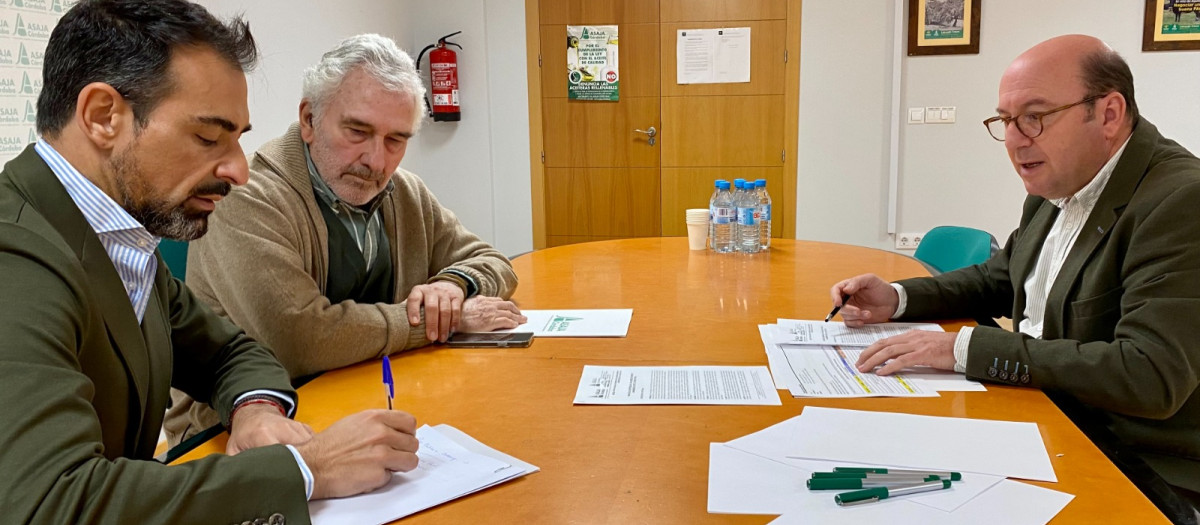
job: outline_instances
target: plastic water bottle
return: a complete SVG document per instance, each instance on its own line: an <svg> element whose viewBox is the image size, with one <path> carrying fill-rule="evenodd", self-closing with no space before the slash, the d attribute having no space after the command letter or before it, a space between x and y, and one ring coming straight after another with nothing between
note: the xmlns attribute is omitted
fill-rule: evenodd
<svg viewBox="0 0 1200 525"><path fill-rule="evenodd" d="M713 219L710 226L710 237L713 250L718 253L729 253L735 251L734 229L735 225L735 206L733 200L733 194L730 190L730 184L723 180L718 182L718 191L713 203Z"/></svg>
<svg viewBox="0 0 1200 525"><path fill-rule="evenodd" d="M768 250L771 244L772 212L772 202L769 193L767 192L765 179L757 179L755 183L757 197L759 204L759 209L758 224L760 232L760 248L764 251Z"/></svg>
<svg viewBox="0 0 1200 525"><path fill-rule="evenodd" d="M720 187L723 180L718 179L714 181L714 191L710 198L709 205L709 209L710 213L709 218L710 230L712 222L715 217L715 205L716 199L720 192Z"/></svg>
<svg viewBox="0 0 1200 525"><path fill-rule="evenodd" d="M747 254L754 254L761 251L760 240L760 230L755 219L759 212L759 200L755 191L753 182L744 183L744 189L740 194L737 201L738 238L737 245L738 251Z"/></svg>
<svg viewBox="0 0 1200 525"><path fill-rule="evenodd" d="M737 251L740 249L736 246L740 241L740 223L736 215L736 210L744 191L745 179L739 178L735 178L733 184L732 199L735 215L733 220L734 224L732 234L734 241L735 247L733 251Z"/></svg>

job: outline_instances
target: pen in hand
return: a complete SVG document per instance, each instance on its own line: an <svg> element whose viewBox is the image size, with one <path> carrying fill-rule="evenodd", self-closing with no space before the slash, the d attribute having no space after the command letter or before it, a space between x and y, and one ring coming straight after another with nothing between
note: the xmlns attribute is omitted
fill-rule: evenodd
<svg viewBox="0 0 1200 525"><path fill-rule="evenodd" d="M825 319L825 322L828 322L835 316L851 297L851 294L845 294L845 292L842 296L842 306L835 306Z"/></svg>
<svg viewBox="0 0 1200 525"><path fill-rule="evenodd" d="M389 357L384 356L382 360L383 374L383 382L385 386L385 393L387 400L388 411L393 409L394 383Z"/></svg>

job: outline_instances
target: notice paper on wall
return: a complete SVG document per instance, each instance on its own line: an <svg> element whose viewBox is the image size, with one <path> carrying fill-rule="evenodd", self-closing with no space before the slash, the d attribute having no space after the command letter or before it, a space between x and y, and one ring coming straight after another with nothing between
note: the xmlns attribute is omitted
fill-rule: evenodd
<svg viewBox="0 0 1200 525"><path fill-rule="evenodd" d="M677 35L677 84L726 83L742 83L750 81L750 57L751 27L735 28L697 29L678 30Z"/></svg>
<svg viewBox="0 0 1200 525"><path fill-rule="evenodd" d="M630 405L674 405L687 404L710 405L782 405L771 379L770 373L765 366L718 366L614 367L585 365L573 404Z"/></svg>

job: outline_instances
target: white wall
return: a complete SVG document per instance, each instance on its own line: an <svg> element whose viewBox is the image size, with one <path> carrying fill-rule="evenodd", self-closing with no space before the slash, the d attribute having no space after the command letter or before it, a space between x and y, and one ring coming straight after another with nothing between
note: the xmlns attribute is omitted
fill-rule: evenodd
<svg viewBox="0 0 1200 525"><path fill-rule="evenodd" d="M898 232L922 232L940 224L960 224L988 230L1002 242L1017 224L1024 193L1001 144L990 139L980 122L995 113L998 79L1009 62L1028 47L1059 34L1087 33L1105 40L1125 57L1134 72L1139 109L1167 135L1200 154L1200 106L1194 100L1200 77L1200 51L1142 53L1143 0L1110 0L1101 7L1089 0L983 0L980 54L903 58L902 107L957 106L957 123L948 125L900 125L901 162L897 223ZM803 5L797 232L800 239L831 240L892 250L895 241L886 235L893 17L894 0L885 0L877 10L855 9L853 38L848 38L844 23L849 12L841 0L807 0Z"/></svg>
<svg viewBox="0 0 1200 525"><path fill-rule="evenodd" d="M254 130L241 141L247 153L280 134L297 118L302 71L346 36L372 31L392 38L416 58L418 51L438 37L461 29L465 33L452 39L466 48L458 56L464 120L455 124L428 121L410 145L401 166L420 175L444 206L456 212L466 227L510 256L532 249L529 161L523 3L506 0L470 0L416 1L342 0L335 2L272 0L198 0L221 17L244 12L262 52L260 66L250 77L250 108Z"/></svg>

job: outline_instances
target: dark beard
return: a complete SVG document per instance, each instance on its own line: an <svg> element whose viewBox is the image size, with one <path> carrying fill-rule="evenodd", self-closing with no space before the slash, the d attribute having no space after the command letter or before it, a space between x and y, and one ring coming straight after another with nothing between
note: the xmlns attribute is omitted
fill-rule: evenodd
<svg viewBox="0 0 1200 525"><path fill-rule="evenodd" d="M199 238L207 232L209 210L192 211L186 208L182 203L174 204L156 195L146 182L141 170L127 150L113 157L111 164L115 177L116 200L130 215L144 226L152 235L180 241L191 241ZM204 195L228 195L232 186L226 181L215 181L198 186L191 191L189 196Z"/></svg>

